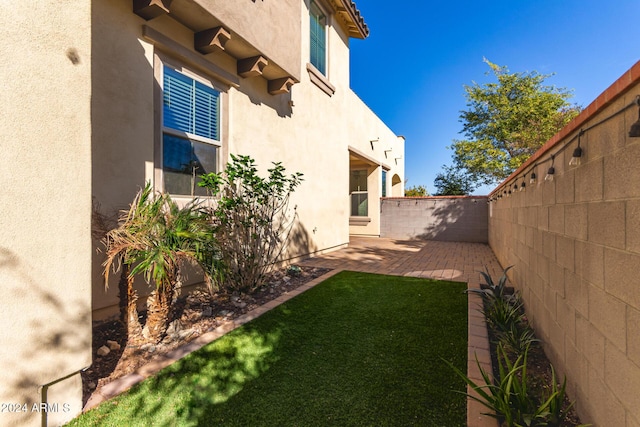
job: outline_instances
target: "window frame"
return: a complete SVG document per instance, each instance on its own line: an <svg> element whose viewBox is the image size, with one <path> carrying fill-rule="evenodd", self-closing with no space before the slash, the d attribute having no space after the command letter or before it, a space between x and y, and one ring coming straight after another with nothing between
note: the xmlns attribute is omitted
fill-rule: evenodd
<svg viewBox="0 0 640 427"><path fill-rule="evenodd" d="M381 175L382 180L381 193L381 197L387 197L388 190L387 187L387 176L388 172L385 168L381 168Z"/></svg>
<svg viewBox="0 0 640 427"><path fill-rule="evenodd" d="M171 193L166 190L164 155L165 135L176 137L190 142L193 156L194 143L205 144L215 147L216 153L214 163L216 172L221 171L226 155L226 137L228 125L226 120L227 98L226 94L228 87L209 77L199 69L160 55L155 55L154 66L154 74L158 88L154 100L156 106L155 113L156 131L154 155L154 175L155 187L157 191L169 193L172 197L185 199L204 198L209 196L196 194L195 186L191 188L191 194ZM165 66L194 81L204 85L218 92L217 119L217 140L166 126L164 115L164 82Z"/></svg>
<svg viewBox="0 0 640 427"><path fill-rule="evenodd" d="M329 25L330 13L328 13L326 8L321 5L318 1L310 0L309 7L309 22L310 26L309 31L309 47L310 51L309 56L309 62L315 69L319 73L324 77L328 77L328 68L329 63L328 59L329 45L328 41L329 31ZM313 32L312 19L317 15L313 13L314 6L323 16L324 20L323 31L324 39L322 44L323 56L321 65L314 63L314 53L312 47L313 41L312 30Z"/></svg>
<svg viewBox="0 0 640 427"><path fill-rule="evenodd" d="M333 96L337 88L329 82L330 72L330 37L332 22L332 15L329 7L319 0L310 0L308 13L309 13L308 45L309 49L308 61L306 67L310 81L329 96ZM325 16L324 34L324 71L319 70L311 61L312 48L311 33L312 7L315 7Z"/></svg>
<svg viewBox="0 0 640 427"><path fill-rule="evenodd" d="M369 193L368 189L369 171L367 168L359 168L355 169L350 169L349 174L350 172L349 179L350 179L349 186L350 210L350 217L361 218L368 218L368 205ZM366 197L366 211L363 215L359 214L354 214L353 209L353 196L359 196L364 194ZM364 175L366 187L365 190L351 190L352 184L351 180L354 172L364 172Z"/></svg>

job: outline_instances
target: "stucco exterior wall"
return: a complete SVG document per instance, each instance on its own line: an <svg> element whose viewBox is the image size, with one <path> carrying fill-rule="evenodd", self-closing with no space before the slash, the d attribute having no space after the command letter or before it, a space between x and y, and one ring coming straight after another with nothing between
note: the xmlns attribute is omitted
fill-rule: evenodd
<svg viewBox="0 0 640 427"><path fill-rule="evenodd" d="M383 198L381 204L381 237L408 240L415 239L483 243L488 243L488 218L487 197L481 196L454 196L452 197L427 197Z"/></svg>
<svg viewBox="0 0 640 427"><path fill-rule="evenodd" d="M301 0L280 0L276 2L268 2L260 1L239 3L226 0L198 0L193 2L210 11L215 11L215 15L225 27L229 28L266 55L270 60L275 62L297 79L301 78L301 52L300 47L302 40L301 26L303 22L308 23L308 18L306 21L298 19L303 8Z"/></svg>
<svg viewBox="0 0 640 427"><path fill-rule="evenodd" d="M349 147L364 153L375 163L370 182L372 222L366 226L366 234L379 235L379 198L381 194L381 164L389 168L388 181L394 176L404 180L404 139L396 136L349 88L349 38L337 19L329 19L326 81L334 88L331 95L312 81L307 62L310 55L308 1L283 3L282 16L295 22L286 28L291 37L277 37L270 49L287 50L295 40L296 73L300 76L300 82L292 86L290 93L269 95L267 80L261 76L238 78L238 84L219 83L222 92L221 169L230 153L251 155L264 175L273 161L281 161L289 173L302 172L305 180L292 197L290 208L298 216L286 255L293 258L338 248L347 244L349 237ZM158 119L160 84L158 70L164 61L172 61L202 76L217 81L216 68L236 76L236 60L224 51L203 55L193 49L194 31L168 14L147 21L132 13L130 0L96 0L94 6L92 113L94 153L93 160L93 194L102 211L112 215L129 204L137 191L149 179L161 191L161 166L157 152L159 133ZM117 276L105 292L102 279L102 254L96 253L93 262L93 315L97 319L117 314ZM226 15L243 16L245 5L226 2L222 9L213 8L213 3L202 1L199 6L212 8L209 13L223 21ZM144 36L144 25L178 44L179 51L157 43ZM188 283L196 283L201 279L196 273L188 276ZM149 293L148 285L140 281L138 286L141 293ZM236 31L249 31L246 22ZM379 139L372 148L370 140ZM291 18L292 9L298 14Z"/></svg>
<svg viewBox="0 0 640 427"><path fill-rule="evenodd" d="M511 274L514 283L522 293L528 314L557 371L567 376L570 397L577 400L577 408L583 422L599 426L640 426L640 303L637 270L640 263L640 173L637 165L640 160L640 138L628 137L629 128L638 118L638 107L633 104L640 91L640 63L637 63L534 156L525 166L489 196L496 197L512 186L517 176L520 185L524 173L528 174L526 190L490 203L489 224L489 243L502 265L514 265ZM580 139L583 150L580 166L567 165L577 142L576 136L581 129L586 130ZM555 179L551 182L542 180L551 162L545 160L557 152L554 163ZM529 185L531 167L541 162L536 168L537 183ZM628 106L621 114L610 117Z"/></svg>
<svg viewBox="0 0 640 427"><path fill-rule="evenodd" d="M91 3L79 0L62 0L53 5L48 2L13 2L10 7L3 7L0 17L0 53L3 59L0 69L3 85L0 95L4 111L0 116L0 178L3 184L0 193L0 282L2 290L0 365L0 400L3 404L0 425L41 426L44 419L51 425L58 425L78 414L82 406L82 391L79 371L91 364L91 184ZM47 402L48 412L42 411L41 401ZM14 405L9 413L5 403Z"/></svg>

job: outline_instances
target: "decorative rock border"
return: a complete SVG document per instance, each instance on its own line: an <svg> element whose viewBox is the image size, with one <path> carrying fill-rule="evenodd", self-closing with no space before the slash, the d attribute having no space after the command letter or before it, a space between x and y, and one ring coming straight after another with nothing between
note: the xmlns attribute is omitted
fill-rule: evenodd
<svg viewBox="0 0 640 427"><path fill-rule="evenodd" d="M164 368L250 321L320 283L341 271L340 269L335 269L293 290L281 295L277 298L245 314L225 323L182 346L166 354L157 356L151 361L134 372L111 382L92 394L83 409L83 413L97 406L101 403L122 393L147 378L157 373Z"/></svg>

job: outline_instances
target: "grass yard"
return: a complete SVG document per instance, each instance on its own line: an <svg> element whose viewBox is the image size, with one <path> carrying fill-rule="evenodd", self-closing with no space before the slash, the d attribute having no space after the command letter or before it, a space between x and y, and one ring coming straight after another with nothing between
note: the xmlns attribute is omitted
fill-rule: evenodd
<svg viewBox="0 0 640 427"><path fill-rule="evenodd" d="M464 382L441 360L446 358L465 373L467 353L467 295L463 293L466 284L424 279L351 272L342 272L238 329L202 348L133 388L73 421L73 426L319 426L464 426L466 422L466 397L452 390L465 390Z"/></svg>

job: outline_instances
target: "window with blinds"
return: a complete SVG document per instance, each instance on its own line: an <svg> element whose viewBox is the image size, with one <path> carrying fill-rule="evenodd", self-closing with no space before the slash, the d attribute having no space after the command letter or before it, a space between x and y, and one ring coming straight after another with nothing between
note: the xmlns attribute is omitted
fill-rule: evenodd
<svg viewBox="0 0 640 427"><path fill-rule="evenodd" d="M213 140L219 141L219 92L165 65L164 69L163 94L163 127Z"/></svg>
<svg viewBox="0 0 640 427"><path fill-rule="evenodd" d="M326 31L327 19L325 15L316 3L312 1L310 7L310 62L317 70L326 75Z"/></svg>
<svg viewBox="0 0 640 427"><path fill-rule="evenodd" d="M206 195L206 191L197 185L201 175L212 172L216 172L218 145L220 139L219 122L220 116L219 112L220 94L217 90L171 68L166 65L163 70L163 168L164 190L170 194L195 196Z"/></svg>

